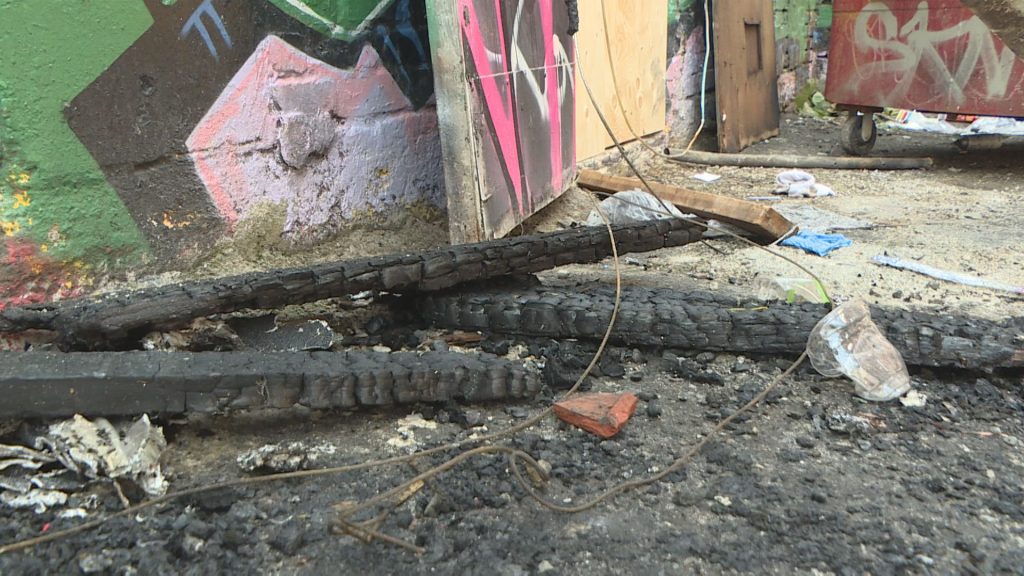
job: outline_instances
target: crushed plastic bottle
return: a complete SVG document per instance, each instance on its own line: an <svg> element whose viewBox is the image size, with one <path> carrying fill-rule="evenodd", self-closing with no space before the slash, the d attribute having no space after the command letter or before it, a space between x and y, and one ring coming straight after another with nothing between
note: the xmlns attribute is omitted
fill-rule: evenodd
<svg viewBox="0 0 1024 576"><path fill-rule="evenodd" d="M776 300L783 301L789 304L802 302L829 303L829 297L821 285L815 280L811 278L794 278L760 277L753 284L754 293L759 300L769 301Z"/></svg>
<svg viewBox="0 0 1024 576"><path fill-rule="evenodd" d="M812 366L821 374L827 377L847 376L854 382L856 395L871 401L887 401L900 397L911 389L910 377L901 354L885 336L871 318L869 305L862 300L854 300L838 307L819 321L812 331L807 344L807 350Z"/></svg>

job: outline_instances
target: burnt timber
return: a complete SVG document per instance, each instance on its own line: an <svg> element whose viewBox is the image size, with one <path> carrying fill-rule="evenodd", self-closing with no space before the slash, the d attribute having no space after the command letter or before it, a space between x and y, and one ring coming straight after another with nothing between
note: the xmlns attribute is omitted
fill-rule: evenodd
<svg viewBox="0 0 1024 576"><path fill-rule="evenodd" d="M64 350L98 350L134 347L147 332L180 328L195 318L247 309L269 309L373 290L393 291L435 291L459 284L510 275L532 273L571 263L597 262L613 254L606 226L575 228L552 233L453 246L420 253L398 254L324 264L306 268L282 269L158 287L100 297L0 310L0 332L15 332L34 329L58 332L58 345ZM685 220L663 220L613 227L619 253L642 252L699 241L704 228Z"/></svg>
<svg viewBox="0 0 1024 576"><path fill-rule="evenodd" d="M209 412L263 408L285 408L298 405L313 409L350 408L420 402L442 402L452 400L479 401L531 397L541 388L538 373L522 364L487 354L352 351L342 352L223 352L177 353L135 351L74 353L38 352L0 352L0 387L5 399L0 405L0 418L91 416Z"/></svg>
<svg viewBox="0 0 1024 576"><path fill-rule="evenodd" d="M828 311L827 305L771 303L711 292L624 287L620 311L610 339L614 345L757 354L798 355L803 351L812 328ZM557 339L601 340L614 308L614 288L606 285L591 285L579 289L543 288L517 291L499 290L436 293L422 296L417 306L427 322L438 327L524 337L545 337ZM1002 322L921 311L912 311L872 306L872 317L901 353L908 365L986 370L1005 368L1024 368L1024 318L1012 318Z"/></svg>

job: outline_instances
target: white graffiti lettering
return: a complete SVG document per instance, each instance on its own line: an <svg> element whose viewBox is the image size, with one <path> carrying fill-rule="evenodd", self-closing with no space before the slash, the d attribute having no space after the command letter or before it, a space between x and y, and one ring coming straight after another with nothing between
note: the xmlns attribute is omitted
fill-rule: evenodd
<svg viewBox="0 0 1024 576"><path fill-rule="evenodd" d="M547 90L541 86L531 68L526 61L526 57L520 47L520 26L523 4L520 0L517 7L515 19L513 25L513 36L511 44L511 67L513 84L518 94L520 89L520 82L524 82L530 93L535 99L543 120L546 122L550 120L550 111L547 98ZM574 86L574 78L572 72L571 62L557 34L552 34L553 48L558 81L558 105L563 105L568 94L570 94L569 88Z"/></svg>
<svg viewBox="0 0 1024 576"><path fill-rule="evenodd" d="M859 68L856 74L861 78L869 78L879 74L891 74L898 78L890 96L901 99L907 95L916 79L925 79L938 89L947 90L953 102L961 105L967 98L968 87L977 86L974 90L987 99L1001 99L1006 98L1017 56L1007 47L998 50L992 32L977 15L961 21L945 29L930 30L930 13L928 0L920 1L913 17L900 28L897 18L884 2L870 2L860 11L855 22L854 39L859 51L867 52L878 59ZM956 51L941 51L939 46L954 40L961 42ZM983 72L984 83L972 82L979 71Z"/></svg>

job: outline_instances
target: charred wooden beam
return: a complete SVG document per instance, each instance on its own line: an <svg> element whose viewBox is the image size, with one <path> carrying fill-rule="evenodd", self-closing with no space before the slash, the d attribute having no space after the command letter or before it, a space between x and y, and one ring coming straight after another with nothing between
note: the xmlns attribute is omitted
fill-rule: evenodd
<svg viewBox="0 0 1024 576"><path fill-rule="evenodd" d="M89 416L223 411L266 407L283 408L298 404L316 409L341 408L455 400L480 401L533 396L541 388L537 373L523 364L487 354L352 351L346 352L228 352L176 353L138 351L73 353L39 352L0 352L0 417L66 417L77 413Z"/></svg>
<svg viewBox="0 0 1024 576"><path fill-rule="evenodd" d="M717 293L624 287L621 306L611 341L617 345L760 354L800 354L813 327L828 311L827 306L811 304L793 305L756 301ZM579 289L542 288L525 291L494 290L468 293L446 292L422 296L418 307L426 320L434 326L521 336L599 340L603 336L614 305L614 289L603 284ZM976 318L872 306L873 318L903 355L907 365L977 369L1024 368L1024 317L995 322Z"/></svg>
<svg viewBox="0 0 1024 576"><path fill-rule="evenodd" d="M527 236L449 247L421 253L391 255L298 268L251 273L213 280L176 284L95 298L0 310L0 333L36 329L58 331L61 349L98 350L133 345L149 331L177 329L197 317L246 309L269 309L371 290L406 291L434 291L460 283L541 271L565 264L596 262L612 254L606 227L583 227L543 235ZM665 220L613 227L619 253L647 251L699 241L703 230L697 224L680 220Z"/></svg>

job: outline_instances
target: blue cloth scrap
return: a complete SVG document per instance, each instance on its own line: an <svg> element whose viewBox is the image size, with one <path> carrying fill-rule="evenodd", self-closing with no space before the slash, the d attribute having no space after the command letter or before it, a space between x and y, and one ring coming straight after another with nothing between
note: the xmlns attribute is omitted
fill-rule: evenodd
<svg viewBox="0 0 1024 576"><path fill-rule="evenodd" d="M825 234L801 231L780 242L780 245L803 249L804 251L821 256L825 256L835 250L852 245L852 240L840 234Z"/></svg>

